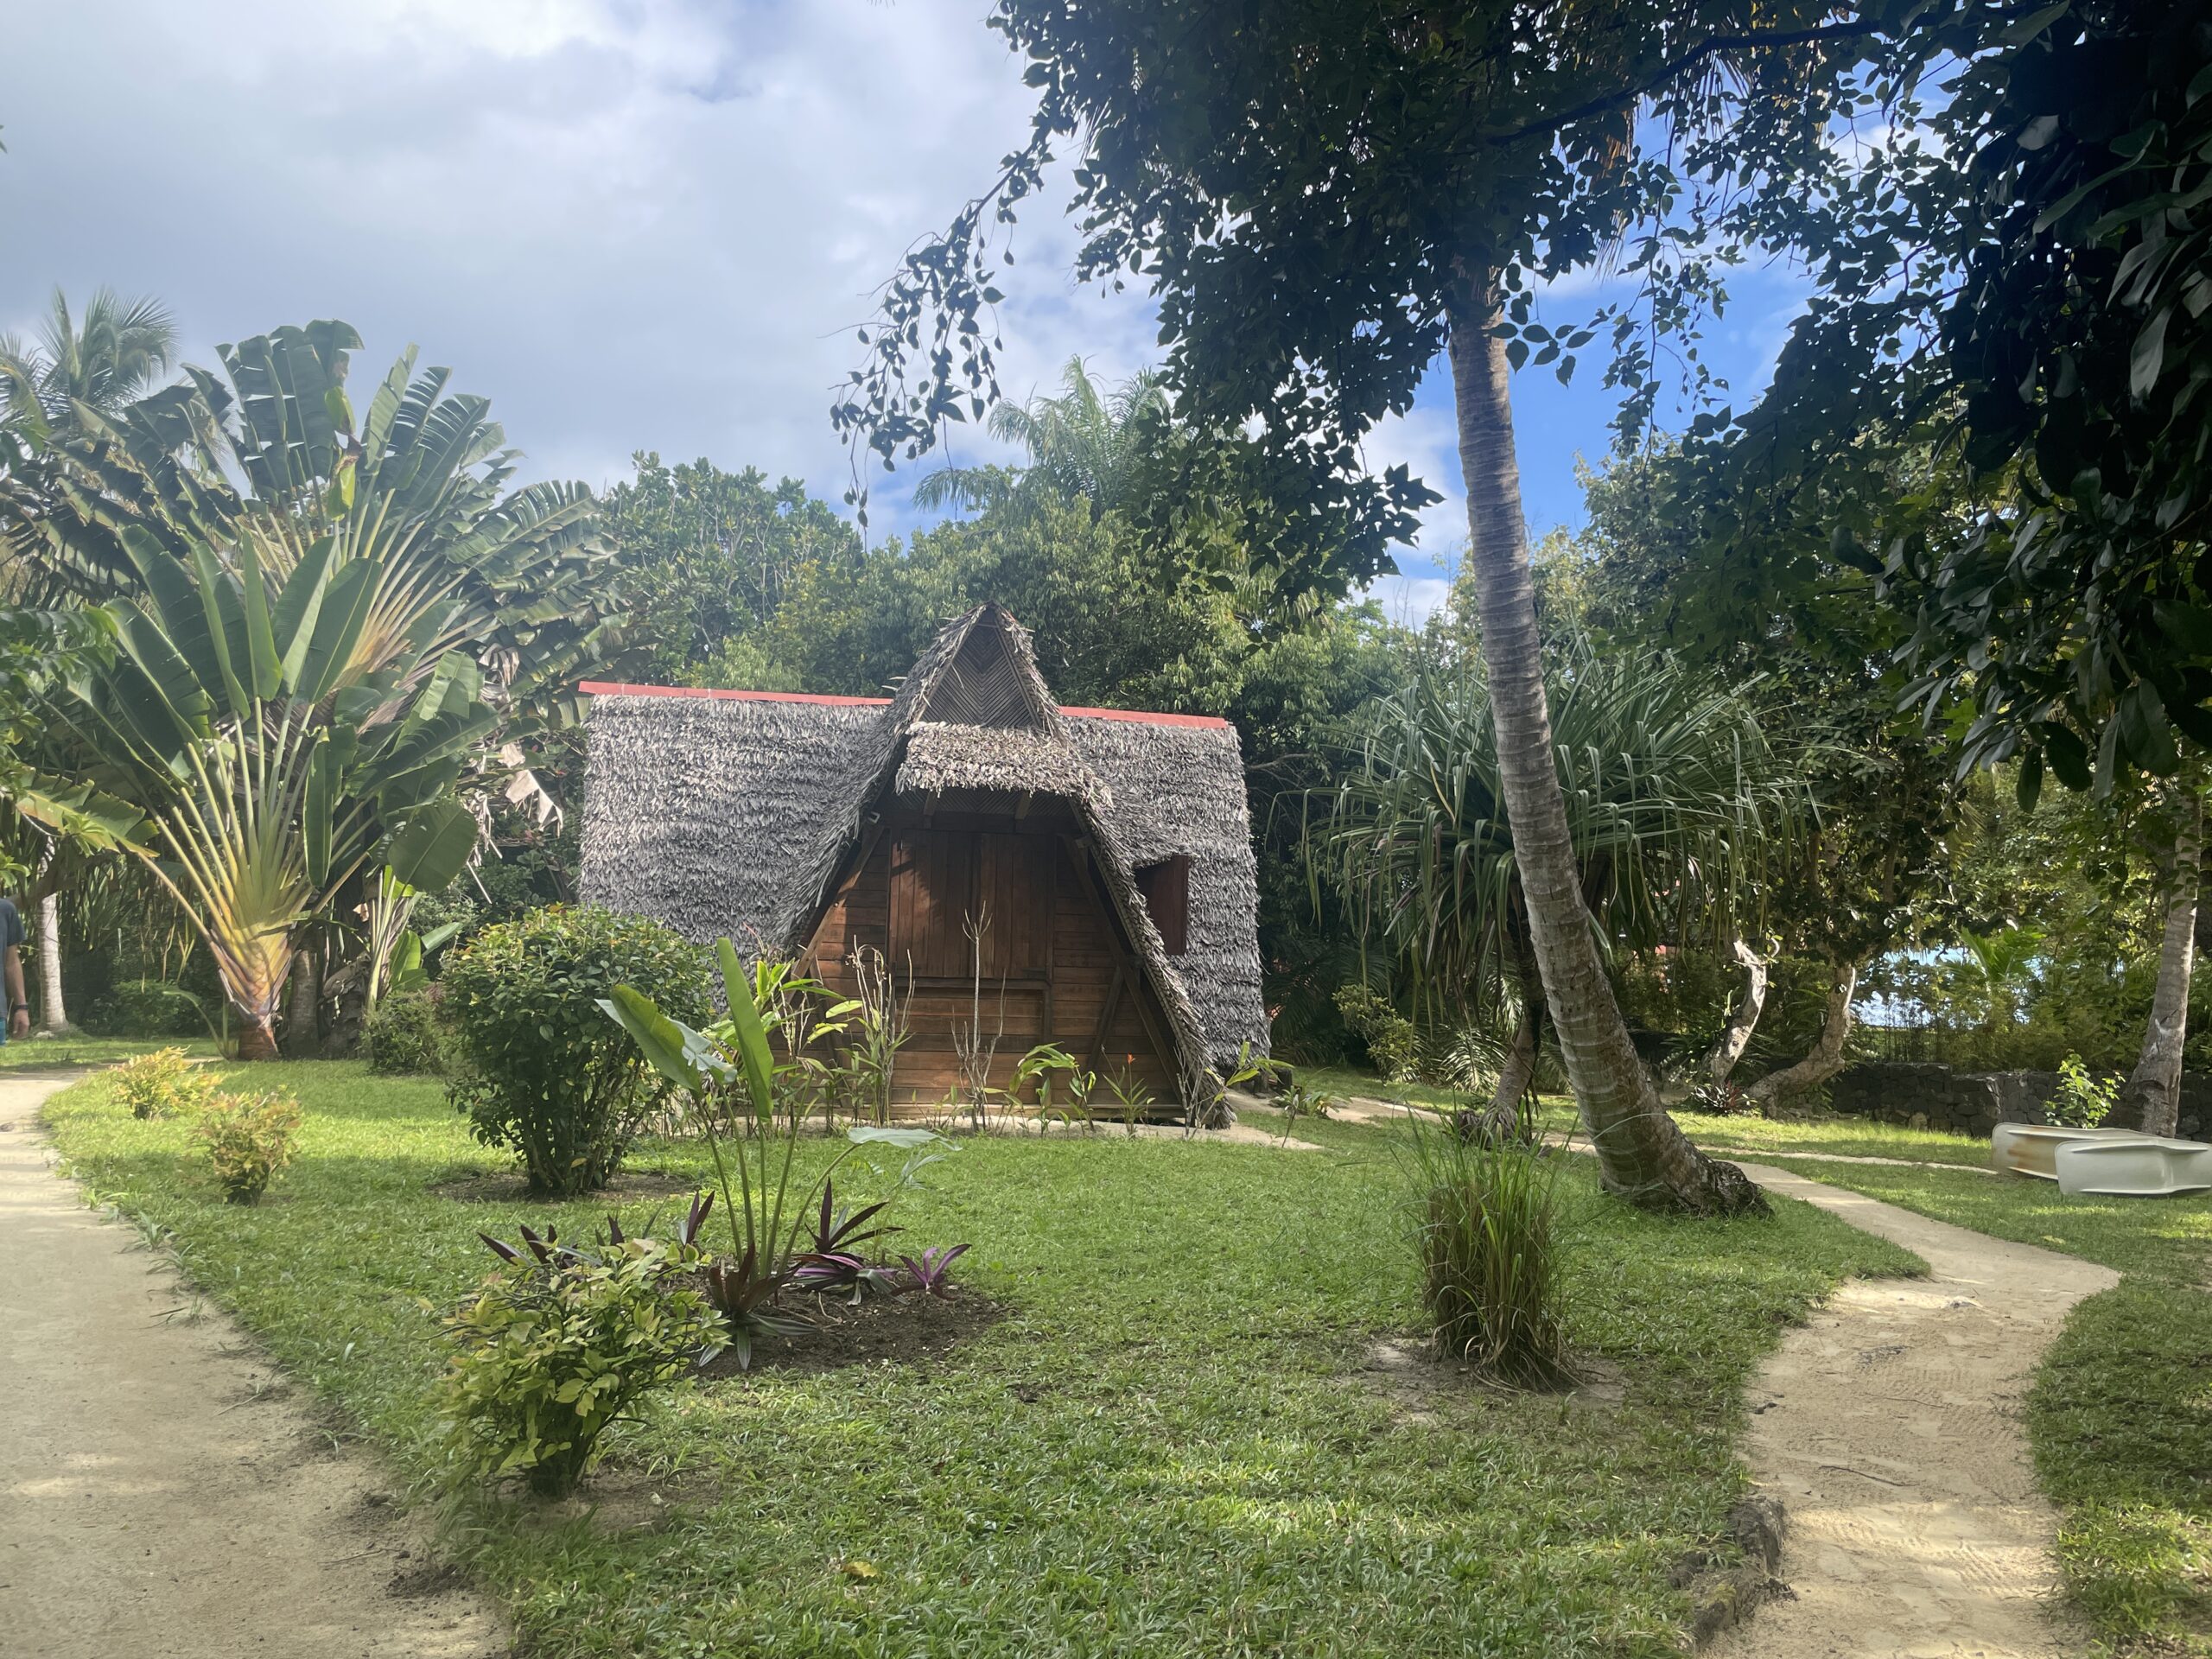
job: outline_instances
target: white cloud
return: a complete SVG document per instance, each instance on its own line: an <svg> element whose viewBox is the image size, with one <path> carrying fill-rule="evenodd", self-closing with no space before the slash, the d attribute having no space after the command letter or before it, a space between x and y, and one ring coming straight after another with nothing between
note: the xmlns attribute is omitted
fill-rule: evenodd
<svg viewBox="0 0 2212 1659"><path fill-rule="evenodd" d="M187 8L124 1L32 10L12 20L0 74L0 214L38 232L0 242L0 327L32 321L56 282L74 294L102 283L165 297L178 311L194 359L207 361L215 341L315 316L346 316L370 341L356 373L371 376L410 340L493 404L537 472L612 480L639 447L797 474L833 497L845 484L845 455L826 418L832 388L858 360L852 326L913 237L943 224L1024 134L1031 99L997 36L936 6L817 0L799 7L581 0L385 0L340 9L244 0ZM1007 390L1051 384L1071 353L1121 376L1153 355L1151 312L1140 296L1072 291L1067 228L1041 203L1019 232L1020 262L1005 317Z"/></svg>
<svg viewBox="0 0 2212 1659"><path fill-rule="evenodd" d="M1452 582L1446 575L1410 573L1379 577L1367 591L1367 596L1377 604L1386 620L1414 630L1422 627L1432 614L1446 607L1450 598Z"/></svg>
<svg viewBox="0 0 2212 1659"><path fill-rule="evenodd" d="M190 360L211 362L215 342L315 317L345 317L367 338L356 377L371 379L410 341L492 404L534 474L618 480L637 448L795 475L834 500L847 484L847 454L827 421L832 391L860 359L852 331L912 239L944 224L1025 135L1033 100L1001 40L957 7L873 0L365 0L340 8L278 0L87 0L82 4L15 8L0 63L0 224L32 230L0 237L0 330L34 323L55 283L78 296L100 283L166 299L180 315ZM1118 295L1072 280L1073 227L1046 200L1024 214L1002 323L1004 390L1016 398L1053 387L1072 354L1110 381L1157 359L1155 312L1140 287ZM1449 404L1432 384L1411 416L1383 423L1365 447L1375 468L1404 461L1447 498L1427 513L1408 570L1452 554L1466 534ZM918 469L872 474L877 531L900 526ZM965 462L995 453L979 429L955 428L950 453Z"/></svg>

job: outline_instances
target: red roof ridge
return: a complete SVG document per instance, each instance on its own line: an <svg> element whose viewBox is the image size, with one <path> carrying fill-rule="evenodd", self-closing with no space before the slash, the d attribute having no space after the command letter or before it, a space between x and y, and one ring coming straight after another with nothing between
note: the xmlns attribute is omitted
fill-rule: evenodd
<svg viewBox="0 0 2212 1659"><path fill-rule="evenodd" d="M577 687L585 695L774 702L839 707L884 707L892 701L887 698L727 689L663 686L587 680ZM1067 716L1203 729L1224 729L1230 722L1216 716L1070 706L1061 706L1059 712Z"/></svg>

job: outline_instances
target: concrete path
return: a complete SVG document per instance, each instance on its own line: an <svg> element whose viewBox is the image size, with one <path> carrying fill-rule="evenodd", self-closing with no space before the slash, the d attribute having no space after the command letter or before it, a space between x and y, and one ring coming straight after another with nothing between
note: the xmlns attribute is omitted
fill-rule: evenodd
<svg viewBox="0 0 2212 1659"><path fill-rule="evenodd" d="M2075 1258L1991 1238L1770 1166L1745 1164L1746 1173L1776 1193L1803 1199L1922 1255L1932 1270L1927 1281L1850 1281L1783 1343L1752 1386L1748 1455L1757 1482L1786 1503L1788 1525L1781 1574L1793 1594L1763 1606L1709 1651L1742 1659L2069 1659L2089 1646L2056 1599L2059 1581L2050 1551L2057 1518L2035 1487L2018 1408L2034 1367L2075 1301L2116 1284L2118 1274Z"/></svg>
<svg viewBox="0 0 2212 1659"><path fill-rule="evenodd" d="M499 1619L454 1575L436 1569L395 1515L389 1487L374 1467L340 1453L234 1325L202 1304L129 1228L98 1219L56 1175L34 1124L38 1106L72 1077L0 1076L0 1652L54 1659L237 1659L247 1654L339 1659L480 1659L509 1651Z"/></svg>

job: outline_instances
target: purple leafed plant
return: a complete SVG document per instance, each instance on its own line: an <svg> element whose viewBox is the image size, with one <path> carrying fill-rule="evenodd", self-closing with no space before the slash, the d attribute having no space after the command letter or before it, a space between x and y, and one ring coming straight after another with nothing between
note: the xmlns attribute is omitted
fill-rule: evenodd
<svg viewBox="0 0 2212 1659"><path fill-rule="evenodd" d="M519 1227L524 1247L538 1266L557 1267L571 1264L588 1259L582 1253L558 1243L556 1228L549 1226L542 1236L526 1224ZM504 1262L512 1266L526 1265L524 1254L512 1245L480 1230L479 1238Z"/></svg>
<svg viewBox="0 0 2212 1659"><path fill-rule="evenodd" d="M887 1208L888 1200L870 1205L850 1215L835 1207L833 1185L825 1179L817 1217L813 1230L810 1254L824 1255L848 1254L859 1243L902 1230L896 1226L883 1226L861 1230L869 1220Z"/></svg>
<svg viewBox="0 0 2212 1659"><path fill-rule="evenodd" d="M971 1247L964 1243L949 1247L932 1247L926 1249L919 1258L902 1255L899 1259L909 1277L908 1288L925 1294L949 1300L952 1294L949 1274L953 1262Z"/></svg>

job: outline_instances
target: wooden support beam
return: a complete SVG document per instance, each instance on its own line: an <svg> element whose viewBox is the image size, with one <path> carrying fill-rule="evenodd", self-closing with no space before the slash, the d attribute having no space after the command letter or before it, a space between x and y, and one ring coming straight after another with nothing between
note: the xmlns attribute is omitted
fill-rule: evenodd
<svg viewBox="0 0 2212 1659"><path fill-rule="evenodd" d="M1185 1092L1184 1072L1175 1045L1167 1036L1142 993L1147 976L1123 927L1119 912L1102 889L1092 868L1092 850L1086 838L1062 837L1084 891L1106 915L1116 954L1117 979L1125 974L1135 992L1138 1015L1154 1046L1155 1057L1173 1080L1179 1097ZM1178 1100L1186 1108L1192 1103Z"/></svg>
<svg viewBox="0 0 2212 1659"><path fill-rule="evenodd" d="M1100 1076L1105 1046L1126 982L1126 977L1122 964L1117 961L1114 967L1084 1064L1084 1069L1095 1077Z"/></svg>

